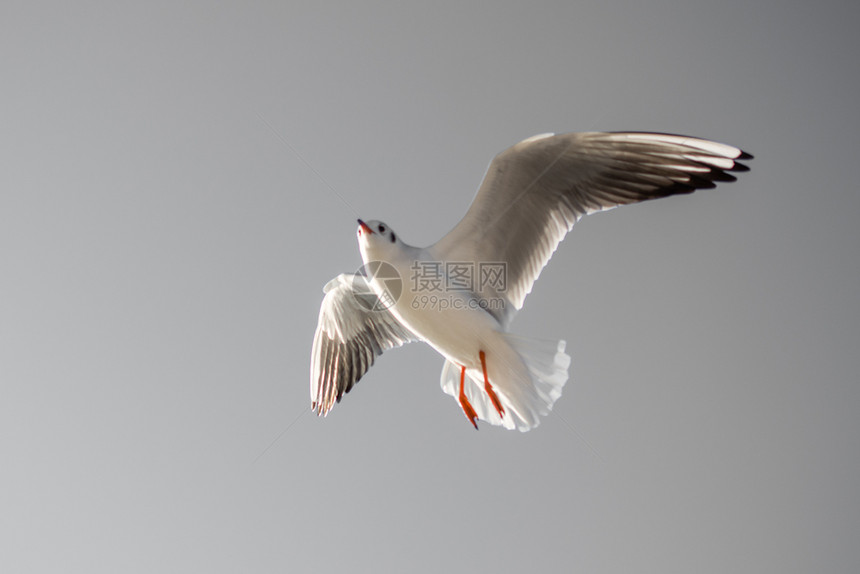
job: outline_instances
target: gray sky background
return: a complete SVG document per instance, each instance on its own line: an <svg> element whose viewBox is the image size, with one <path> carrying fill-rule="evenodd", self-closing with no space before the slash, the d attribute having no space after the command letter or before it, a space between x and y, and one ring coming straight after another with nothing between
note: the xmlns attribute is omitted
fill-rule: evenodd
<svg viewBox="0 0 860 574"><path fill-rule="evenodd" d="M860 570L860 303L858 151L857 6L851 2L595 1L542 3L8 2L0 10L0 455L0 570L7 572L571 572L840 573ZM411 244L433 243L463 215L492 155L523 138L546 131L649 130L695 135L742 147L757 156L736 184L589 217L563 243L512 326L518 334L566 339L573 362L564 395L538 430L524 434L484 426L476 433L438 383L442 360L429 347L414 345L387 353L326 420L307 414L309 350L325 282L360 265L353 212L267 127L267 123L366 219L383 219Z"/></svg>

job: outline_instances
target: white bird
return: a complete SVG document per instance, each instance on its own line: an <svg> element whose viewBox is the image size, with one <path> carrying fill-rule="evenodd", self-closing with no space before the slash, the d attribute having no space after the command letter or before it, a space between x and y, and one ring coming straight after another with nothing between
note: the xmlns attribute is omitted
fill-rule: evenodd
<svg viewBox="0 0 860 574"><path fill-rule="evenodd" d="M465 217L446 235L426 249L407 245L386 223L358 220L358 242L365 265L359 273L341 275L326 284L312 349L310 389L313 410L323 416L350 390L383 351L414 341L425 341L446 359L440 380L443 391L456 398L469 421L477 428L476 418L522 432L535 428L560 396L568 377L569 357L565 352L565 342L530 339L510 334L507 328L559 243L582 216L626 204L714 187L716 181L735 181L730 173L749 170L741 161L753 157L735 147L691 137L654 133L584 133L534 135L495 156Z"/></svg>

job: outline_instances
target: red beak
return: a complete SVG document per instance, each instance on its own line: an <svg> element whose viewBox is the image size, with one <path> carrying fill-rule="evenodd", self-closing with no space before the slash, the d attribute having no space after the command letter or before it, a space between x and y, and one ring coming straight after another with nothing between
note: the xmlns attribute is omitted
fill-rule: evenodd
<svg viewBox="0 0 860 574"><path fill-rule="evenodd" d="M357 220L360 226L361 230L369 234L373 234L373 230L368 226L360 219Z"/></svg>

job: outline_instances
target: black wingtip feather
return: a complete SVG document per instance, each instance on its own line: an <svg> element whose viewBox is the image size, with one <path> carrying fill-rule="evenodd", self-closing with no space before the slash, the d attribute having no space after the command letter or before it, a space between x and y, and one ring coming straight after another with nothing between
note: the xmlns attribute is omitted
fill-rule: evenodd
<svg viewBox="0 0 860 574"><path fill-rule="evenodd" d="M737 181L737 178L729 173L721 170L714 170L709 174L709 178L714 181L725 182L733 182Z"/></svg>

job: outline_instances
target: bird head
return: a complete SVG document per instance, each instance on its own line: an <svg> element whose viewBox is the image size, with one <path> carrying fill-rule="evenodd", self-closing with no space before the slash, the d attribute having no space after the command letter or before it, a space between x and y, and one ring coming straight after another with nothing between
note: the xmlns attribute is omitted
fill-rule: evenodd
<svg viewBox="0 0 860 574"><path fill-rule="evenodd" d="M377 220L373 220L365 222L358 218L357 237L362 256L365 262L377 260L389 260L393 254L401 248L401 244L395 233L389 226L382 222Z"/></svg>

